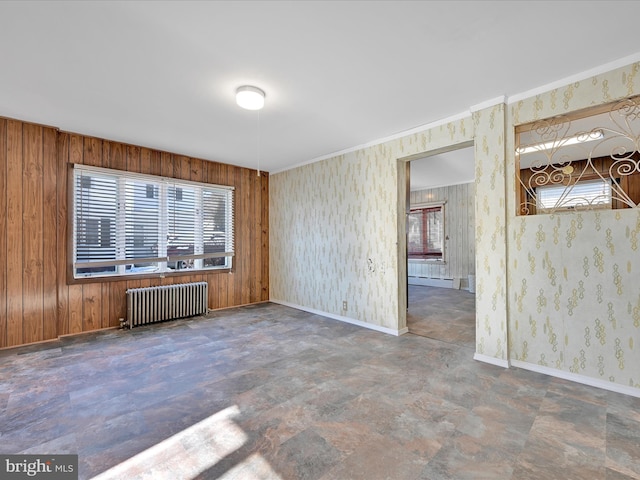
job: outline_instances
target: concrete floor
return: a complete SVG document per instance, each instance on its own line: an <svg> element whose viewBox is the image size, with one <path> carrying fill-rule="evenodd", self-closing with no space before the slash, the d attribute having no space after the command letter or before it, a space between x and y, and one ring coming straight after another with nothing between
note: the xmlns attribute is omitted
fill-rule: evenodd
<svg viewBox="0 0 640 480"><path fill-rule="evenodd" d="M640 479L640 399L593 388L518 369L504 369L472 360L473 347L413 334L395 337L271 303L214 312L207 316L124 331L116 330L83 335L47 344L0 351L0 453L79 454L79 479L263 479L368 479L492 479Z"/></svg>

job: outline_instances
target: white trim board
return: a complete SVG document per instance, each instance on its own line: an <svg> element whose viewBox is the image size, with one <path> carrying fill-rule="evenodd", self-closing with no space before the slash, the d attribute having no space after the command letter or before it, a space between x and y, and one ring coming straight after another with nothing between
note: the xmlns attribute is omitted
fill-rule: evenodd
<svg viewBox="0 0 640 480"><path fill-rule="evenodd" d="M570 381L610 391L640 398L640 389L590 377L584 375L576 374L532 363L515 360L511 360L511 365L515 367Z"/></svg>
<svg viewBox="0 0 640 480"><path fill-rule="evenodd" d="M509 361L505 360L478 353L474 353L473 359L481 362L486 363L505 368L509 368Z"/></svg>
<svg viewBox="0 0 640 480"><path fill-rule="evenodd" d="M446 288L453 288L454 280L452 279L442 279L423 277L412 276L408 276L408 284L411 285L424 286L428 286Z"/></svg>
<svg viewBox="0 0 640 480"><path fill-rule="evenodd" d="M303 306L280 300L270 299L270 302L278 304L300 310L319 315L336 320L362 327L383 333L398 336L408 333L408 328L406 327L398 330L376 325L342 316L333 314L315 309Z"/></svg>
<svg viewBox="0 0 640 480"><path fill-rule="evenodd" d="M492 107L496 105L503 104L507 104L507 99L506 95L503 95L480 103L470 107L470 111L473 113L478 112L484 109Z"/></svg>
<svg viewBox="0 0 640 480"><path fill-rule="evenodd" d="M527 91L511 95L507 97L507 103L510 104L546 93L558 88L562 88L573 83L586 80L595 76L603 74L640 62L640 51L631 55L598 66L552 82L532 89Z"/></svg>
<svg viewBox="0 0 640 480"><path fill-rule="evenodd" d="M270 172L270 176L300 167L361 150L365 148L371 147L419 133L421 133L438 126L464 119L471 118L471 113L468 109L457 114L403 131L358 145L324 155L290 166Z"/></svg>
<svg viewBox="0 0 640 480"><path fill-rule="evenodd" d="M502 95L479 103L470 107L469 109L439 120L435 120L425 124L381 138L372 140L368 142L316 157L269 173L273 175L300 167L346 154L355 152L364 148L371 147L414 134L423 132L435 127L466 118L471 117L473 113L498 104L504 104L509 105L521 100L527 99L569 85L578 81L583 81L598 75L602 74L640 62L640 51L611 62L565 77L530 90L509 95Z"/></svg>

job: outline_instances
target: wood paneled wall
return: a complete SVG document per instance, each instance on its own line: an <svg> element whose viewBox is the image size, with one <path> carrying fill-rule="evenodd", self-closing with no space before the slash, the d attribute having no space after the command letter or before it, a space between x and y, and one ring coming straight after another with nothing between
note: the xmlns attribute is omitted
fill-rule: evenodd
<svg viewBox="0 0 640 480"><path fill-rule="evenodd" d="M475 183L468 183L459 185L447 186L410 192L410 206L434 202L446 201L445 208L445 262L441 263L410 259L408 263L408 276L442 279L461 278L461 287L466 288L468 284L468 275L475 273Z"/></svg>
<svg viewBox="0 0 640 480"><path fill-rule="evenodd" d="M216 309L265 301L269 299L268 218L268 174L263 172L260 177L253 170L60 131L56 129L0 117L0 348L54 339L61 335L90 331L119 325L119 318L126 316L125 290L131 288L197 281L207 281L209 285L209 308ZM68 213L68 163L78 163L235 187L235 234L236 254L232 273L215 272L141 279L131 278L124 281L100 281L69 285L67 278Z"/></svg>

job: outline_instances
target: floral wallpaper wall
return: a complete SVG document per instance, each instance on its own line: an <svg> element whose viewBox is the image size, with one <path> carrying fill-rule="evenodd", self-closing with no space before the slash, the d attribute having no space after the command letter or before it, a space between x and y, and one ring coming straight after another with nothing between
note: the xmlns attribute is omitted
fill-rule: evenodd
<svg viewBox="0 0 640 480"><path fill-rule="evenodd" d="M394 140L270 176L270 299L402 332L407 323L404 303L405 253L398 231L404 216L404 177L398 160L474 140L476 159L476 358L500 364L550 368L624 386L640 388L640 211L632 209L592 212L574 212L524 217L516 216L515 184L514 126L608 102L640 93L640 64L634 64L507 105L501 103L476 111L470 116Z"/></svg>
<svg viewBox="0 0 640 480"><path fill-rule="evenodd" d="M473 113L475 136L476 232L476 353L485 356L495 358L506 366L508 356L507 325L506 228L505 151L505 105L502 103Z"/></svg>
<svg viewBox="0 0 640 480"><path fill-rule="evenodd" d="M270 299L338 316L344 317L399 332L406 326L406 310L400 278L406 278L404 247L398 240L399 222L405 219L398 197L405 191L398 160L422 152L472 140L473 128L470 118L463 118L421 132L276 174L270 175ZM347 301L347 308L343 309L343 301ZM403 186L399 192L399 181Z"/></svg>
<svg viewBox="0 0 640 480"><path fill-rule="evenodd" d="M507 153L508 211L508 248L509 322L510 356L513 361L538 365L635 388L640 388L640 252L638 241L640 234L640 209L608 210L558 213L554 215L516 216L515 193L514 125L567 113L640 93L640 64L635 64L515 103L510 106Z"/></svg>

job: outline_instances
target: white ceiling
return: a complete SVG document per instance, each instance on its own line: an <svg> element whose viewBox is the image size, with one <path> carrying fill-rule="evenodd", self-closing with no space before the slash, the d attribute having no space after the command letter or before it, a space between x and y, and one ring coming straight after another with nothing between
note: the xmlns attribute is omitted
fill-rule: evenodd
<svg viewBox="0 0 640 480"><path fill-rule="evenodd" d="M475 178L475 172L474 163L475 159L473 146L446 152L411 161L410 170L410 191L416 191L431 188L472 182Z"/></svg>
<svg viewBox="0 0 640 480"><path fill-rule="evenodd" d="M2 1L0 5L0 115L54 126L66 130L252 168L257 166L259 150L261 169L274 172L455 115L497 96L518 94L638 53L637 20L640 16L640 1L601 1L421 1L188 2ZM234 89L247 83L266 91L266 108L258 115L235 106Z"/></svg>

